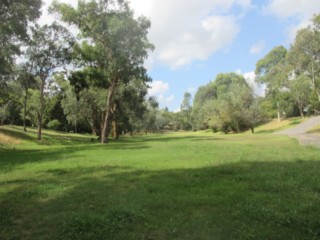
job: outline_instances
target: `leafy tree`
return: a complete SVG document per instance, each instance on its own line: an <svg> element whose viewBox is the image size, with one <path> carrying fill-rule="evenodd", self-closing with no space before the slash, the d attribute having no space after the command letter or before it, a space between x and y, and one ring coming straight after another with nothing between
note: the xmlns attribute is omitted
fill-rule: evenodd
<svg viewBox="0 0 320 240"><path fill-rule="evenodd" d="M74 41L67 29L56 23L51 24L53 25L45 25L41 27L37 26L32 29L32 38L27 53L28 60L33 63L32 74L38 77L39 81L39 86L40 94L39 99L38 124L38 140L41 140L41 134L43 121L44 103L44 94L46 83L50 78L57 68L62 67L71 60L72 47L74 43Z"/></svg>
<svg viewBox="0 0 320 240"><path fill-rule="evenodd" d="M77 9L67 4L61 4L54 2L52 10L59 13L63 21L78 27L83 38L88 39L83 41L79 49L80 58L85 65L97 68L103 78L97 83L100 87L108 88L108 95L105 101L105 105L104 120L102 125L101 138L102 143L106 142L111 119L111 111L114 104L114 95L119 85L127 83L136 78L140 78L146 81L150 81L143 66L143 62L146 57L149 50L154 48L147 39L147 31L150 26L150 21L143 17L136 20L126 1L93 1L88 2L78 1Z"/></svg>
<svg viewBox="0 0 320 240"><path fill-rule="evenodd" d="M23 119L23 128L25 132L27 131L26 126L27 105L29 94L29 89L34 88L38 85L37 84L35 77L32 74L32 68L33 68L32 64L28 63L24 63L26 64L22 64L19 68L18 77L17 79L21 87L23 100L23 111L22 115Z"/></svg>
<svg viewBox="0 0 320 240"><path fill-rule="evenodd" d="M14 63L14 57L20 54L20 43L27 40L28 36L27 31L29 22L36 20L40 16L41 0L2 0L0 4L0 76L11 74L13 69Z"/></svg>
<svg viewBox="0 0 320 240"><path fill-rule="evenodd" d="M11 100L7 102L0 107L0 125L3 125L6 119L9 117L10 113L9 111L10 105L12 102Z"/></svg>
<svg viewBox="0 0 320 240"><path fill-rule="evenodd" d="M234 73L225 73L223 74L219 74L214 81L203 87L200 87L195 96L194 104L194 108L197 107L198 115L200 117L198 121L210 127L215 131L222 131L226 133L230 131L238 132L250 129L254 132L255 125L260 121L262 116L258 99L254 95L253 91L247 83L242 75Z"/></svg>
<svg viewBox="0 0 320 240"><path fill-rule="evenodd" d="M283 71L285 64L287 52L286 48L282 46L278 46L273 48L265 57L259 60L256 64L255 75L256 73L256 81L261 84L265 84L267 92L266 91L266 96L274 99L278 99L276 103L278 115L278 121L280 121L280 115L281 107L280 109L279 99L281 96L281 91L283 88L283 81L286 81L288 77L287 75L287 71Z"/></svg>
<svg viewBox="0 0 320 240"><path fill-rule="evenodd" d="M16 76L12 75L10 79L3 83L3 90L4 94L0 96L3 101L3 103L0 108L0 113L1 111L0 118L1 124L3 124L7 122L11 124L21 124L20 116L21 106L21 99L23 92L22 88L18 81L16 80Z"/></svg>
<svg viewBox="0 0 320 240"><path fill-rule="evenodd" d="M298 31L294 42L289 51L288 56L288 62L293 66L295 74L299 75L303 74L306 76L302 78L308 77L313 91L317 96L320 103L320 54L319 56L320 48L320 14L317 15L315 15L312 22L313 24L309 26Z"/></svg>
<svg viewBox="0 0 320 240"><path fill-rule="evenodd" d="M224 132L232 131L237 132L246 130L250 128L253 129L255 123L255 116L253 113L253 91L246 85L238 83L234 83L230 85L228 90L223 90L223 94L219 94L217 99L212 102L211 105L212 112L210 118L210 125L213 129L220 130Z"/></svg>
<svg viewBox="0 0 320 240"><path fill-rule="evenodd" d="M216 89L217 95L226 93L227 92L236 84L248 86L248 85L245 79L242 75L236 73L230 72L232 73L222 73L218 74L213 84L213 87Z"/></svg>
<svg viewBox="0 0 320 240"><path fill-rule="evenodd" d="M181 119L181 123L182 129L187 130L192 129L192 121L191 117L192 111L192 96L190 93L186 92L185 94L184 92L184 97L182 102L181 105L179 114Z"/></svg>
<svg viewBox="0 0 320 240"><path fill-rule="evenodd" d="M146 112L144 113L143 122L144 129L145 133L151 132L157 130L159 130L157 124L156 125L157 115L159 111L159 104L156 99L157 98L151 97L149 97L146 103Z"/></svg>
<svg viewBox="0 0 320 240"><path fill-rule="evenodd" d="M213 82L210 82L210 83L204 86L200 86L197 91L194 97L192 111L192 115L191 113L192 119L192 126L193 126L195 130L198 130L206 128L208 124L206 120L204 107L206 102L217 98L217 92Z"/></svg>
<svg viewBox="0 0 320 240"><path fill-rule="evenodd" d="M289 84L291 93L298 107L300 114L301 118L304 118L304 109L308 106L310 98L311 87L310 82L308 78L305 74L301 74L301 75L291 80Z"/></svg>
<svg viewBox="0 0 320 240"><path fill-rule="evenodd" d="M31 123L33 127L38 126L39 122L38 123L39 119L38 117L40 113L40 103L39 101L41 93L39 90L40 89L30 89L29 92L30 95L29 99L28 104L26 107L26 119L28 119ZM43 102L45 102L47 101L47 97L45 96L43 96ZM40 119L43 121L43 118ZM42 123L43 125L43 122Z"/></svg>
<svg viewBox="0 0 320 240"><path fill-rule="evenodd" d="M122 132L132 131L135 130L135 126L138 126L141 130L140 124L144 117L144 114L146 114L147 108L145 102L145 97L147 93L147 87L143 79L136 78L125 84L120 85L115 92L111 117L112 121L112 135L114 139L117 139ZM138 122L138 125L135 123Z"/></svg>

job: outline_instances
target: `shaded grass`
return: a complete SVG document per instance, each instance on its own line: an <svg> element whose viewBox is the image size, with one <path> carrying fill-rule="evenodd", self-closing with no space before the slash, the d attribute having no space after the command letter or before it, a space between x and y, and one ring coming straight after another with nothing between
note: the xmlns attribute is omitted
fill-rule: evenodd
<svg viewBox="0 0 320 240"><path fill-rule="evenodd" d="M112 142L108 145L93 144L76 140L65 146L61 140L58 144L39 145L27 140L15 149L5 148L0 151L0 236L4 239L315 239L320 238L320 189L319 185L320 149L299 146L296 141L283 136L276 136L265 134L214 135L210 133L184 133L180 132L121 139L119 142Z"/></svg>

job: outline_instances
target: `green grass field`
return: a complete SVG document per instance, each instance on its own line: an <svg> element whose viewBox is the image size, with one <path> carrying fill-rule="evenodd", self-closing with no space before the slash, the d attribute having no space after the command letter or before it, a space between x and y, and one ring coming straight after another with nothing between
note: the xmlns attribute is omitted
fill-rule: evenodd
<svg viewBox="0 0 320 240"><path fill-rule="evenodd" d="M130 137L124 137L117 142L104 145L90 141L91 136L68 134L46 131L42 142L35 141L35 131L23 133L19 127L0 127L0 239L125 239L211 239L320 239L320 148L300 146L297 141L284 136L269 134L267 128L258 129L257 134L214 134L210 132L182 132Z"/></svg>

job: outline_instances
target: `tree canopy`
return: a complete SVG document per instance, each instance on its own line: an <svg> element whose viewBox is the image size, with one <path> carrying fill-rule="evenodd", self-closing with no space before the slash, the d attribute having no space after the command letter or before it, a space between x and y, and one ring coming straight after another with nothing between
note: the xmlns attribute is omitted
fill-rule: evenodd
<svg viewBox="0 0 320 240"><path fill-rule="evenodd" d="M39 18L41 13L40 10L42 2L41 0L2 0L0 4L0 71L0 75L7 75L13 72L14 60L15 56L20 55L20 47L21 43L28 40L28 34L27 32L29 23Z"/></svg>
<svg viewBox="0 0 320 240"><path fill-rule="evenodd" d="M257 83L264 86L266 91L264 96L258 96L243 75L231 72L218 74L212 81L198 89L194 96L189 92L185 92L178 112L171 112L166 108L161 110L157 99L148 95L148 84L151 80L143 63L154 46L149 42L148 33L152 22L143 16L136 17L126 0L105 1L95 0L88 1L79 0L76 6L54 1L49 12L56 15L58 21L49 25L39 26L34 22L40 15L41 0L3 0L0 6L0 31L1 35L0 50L0 124L11 123L24 125L25 130L30 125L38 128L38 139L41 139L41 129L45 127L58 130L91 132L96 135L101 143L107 142L109 137L116 139L123 133L144 133L163 130L198 130L210 128L214 131L231 132L252 131L259 122L277 115L279 120L291 116L302 116L320 112L320 15L315 15L310 25L299 30L294 41L288 49L282 46L276 46L256 63L255 71ZM18 65L14 59L20 55L22 63Z"/></svg>

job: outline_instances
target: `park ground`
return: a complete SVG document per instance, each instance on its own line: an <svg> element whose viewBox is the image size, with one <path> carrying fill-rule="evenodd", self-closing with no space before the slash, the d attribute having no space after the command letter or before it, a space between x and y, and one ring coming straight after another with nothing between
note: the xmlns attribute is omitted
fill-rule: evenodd
<svg viewBox="0 0 320 240"><path fill-rule="evenodd" d="M164 239L320 239L320 148L300 145L296 139L281 135L271 134L275 131L291 127L301 122L296 118L279 123L272 122L257 128L255 134L248 133L236 134L214 134L209 131L154 134L132 137L124 137L117 141L104 145L91 141L92 136L45 131L43 141L39 142L35 140L36 134L33 129L25 133L17 126L0 126L0 239ZM319 128L315 127L312 131L317 133Z"/></svg>

